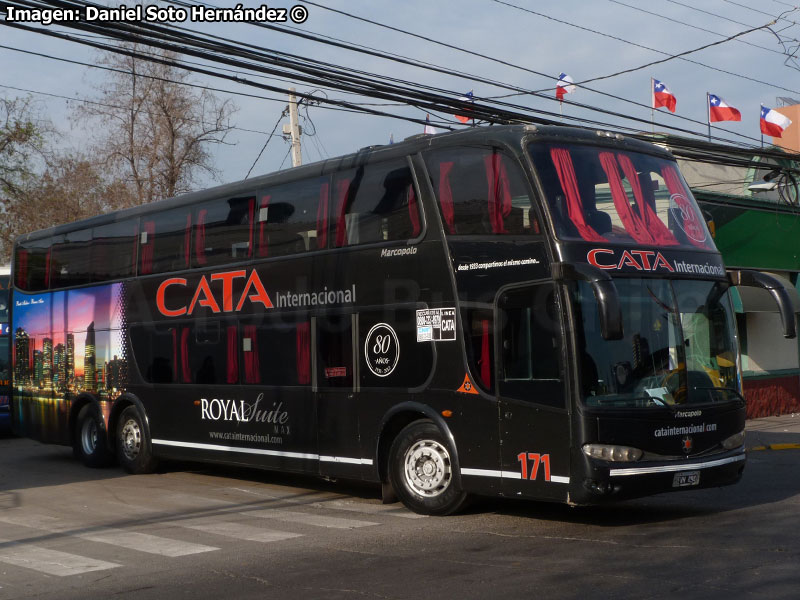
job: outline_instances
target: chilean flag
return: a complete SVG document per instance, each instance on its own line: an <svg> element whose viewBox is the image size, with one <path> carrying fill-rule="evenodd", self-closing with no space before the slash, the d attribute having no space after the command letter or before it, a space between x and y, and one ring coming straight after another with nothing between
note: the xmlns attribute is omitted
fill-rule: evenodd
<svg viewBox="0 0 800 600"><path fill-rule="evenodd" d="M676 109L676 98L666 86L665 84L658 80L652 79L653 88L652 91L652 104L653 108L666 107L669 111L674 113Z"/></svg>
<svg viewBox="0 0 800 600"><path fill-rule="evenodd" d="M465 102L474 102L473 91L471 90L463 96L459 98L460 101ZM469 120L473 118L472 116L468 116L457 114L456 113L455 118L461 122L466 124Z"/></svg>
<svg viewBox="0 0 800 600"><path fill-rule="evenodd" d="M782 114L775 110L766 107L762 105L760 116L760 128L762 133L775 137L780 138L784 130L791 125L792 121Z"/></svg>
<svg viewBox="0 0 800 600"><path fill-rule="evenodd" d="M574 80L567 74L562 72L559 76L557 83L556 92L556 96L559 101L563 101L564 95L568 93L573 93L577 87L574 84Z"/></svg>
<svg viewBox="0 0 800 600"><path fill-rule="evenodd" d="M741 114L739 110L726 104L720 97L712 94L708 94L709 108L709 122L730 121L741 121Z"/></svg>

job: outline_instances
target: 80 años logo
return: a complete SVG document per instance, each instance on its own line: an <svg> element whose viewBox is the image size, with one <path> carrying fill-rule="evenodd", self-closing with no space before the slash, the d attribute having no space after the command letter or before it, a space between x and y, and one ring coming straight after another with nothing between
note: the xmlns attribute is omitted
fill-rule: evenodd
<svg viewBox="0 0 800 600"><path fill-rule="evenodd" d="M371 328L366 337L365 346L365 358L368 367L373 374L379 377L386 377L393 372L399 360L399 345L397 336L392 327L385 323L378 323Z"/></svg>

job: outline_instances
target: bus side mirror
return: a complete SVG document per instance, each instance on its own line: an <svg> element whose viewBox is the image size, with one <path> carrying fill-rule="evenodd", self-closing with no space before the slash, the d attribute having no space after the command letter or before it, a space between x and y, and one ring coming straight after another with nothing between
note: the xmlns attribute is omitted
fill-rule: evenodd
<svg viewBox="0 0 800 600"><path fill-rule="evenodd" d="M603 338L607 340L616 340L624 338L622 312L618 292L611 276L606 272L591 265L583 263L566 263L562 262L552 264L552 271L554 279L563 281L568 280L579 280L588 282L591 286L598 304L601 332Z"/></svg>
<svg viewBox="0 0 800 600"><path fill-rule="evenodd" d="M768 291L773 297L778 307L783 326L785 338L797 338L796 322L793 304L788 292L777 278L759 271L730 269L726 272L733 286L756 287Z"/></svg>

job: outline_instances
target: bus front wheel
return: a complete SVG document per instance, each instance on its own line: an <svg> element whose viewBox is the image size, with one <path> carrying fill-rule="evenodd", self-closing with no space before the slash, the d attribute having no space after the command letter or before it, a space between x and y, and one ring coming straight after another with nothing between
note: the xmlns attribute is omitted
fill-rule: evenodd
<svg viewBox="0 0 800 600"><path fill-rule="evenodd" d="M452 451L445 437L434 423L426 420L413 422L404 428L393 441L389 456L389 477L396 494L407 507L420 514L433 515L446 515L457 511L463 504L467 496L462 490L452 462Z"/></svg>
<svg viewBox="0 0 800 600"><path fill-rule="evenodd" d="M118 421L116 438L118 462L128 472L132 474L143 474L152 472L156 466L156 459L153 457L143 418L137 406L131 405L123 410Z"/></svg>
<svg viewBox="0 0 800 600"><path fill-rule="evenodd" d="M86 466L93 468L100 468L110 466L113 461L113 455L109 447L103 419L98 407L93 404L86 404L80 410L76 419L73 440L73 452L76 458L80 459Z"/></svg>

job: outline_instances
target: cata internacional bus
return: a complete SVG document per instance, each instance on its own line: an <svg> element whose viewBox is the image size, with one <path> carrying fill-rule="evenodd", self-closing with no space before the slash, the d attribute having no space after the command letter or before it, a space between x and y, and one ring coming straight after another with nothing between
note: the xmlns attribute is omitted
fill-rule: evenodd
<svg viewBox="0 0 800 600"><path fill-rule="evenodd" d="M88 466L105 466L116 460L132 474L151 471L159 457L201 460L376 482L387 499L396 494L414 512L451 514L471 495L497 495L581 504L606 502L660 492L733 484L743 473L745 411L730 285L768 288L781 308L787 338L796 335L788 294L774 278L748 271L726 272L696 204L669 152L615 133L522 125L473 129L407 141L22 236L14 246L12 321L13 351L13 420L16 433L46 442L68 444Z"/></svg>

